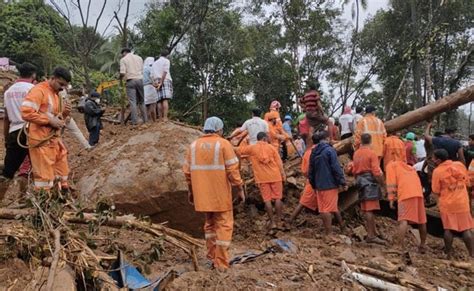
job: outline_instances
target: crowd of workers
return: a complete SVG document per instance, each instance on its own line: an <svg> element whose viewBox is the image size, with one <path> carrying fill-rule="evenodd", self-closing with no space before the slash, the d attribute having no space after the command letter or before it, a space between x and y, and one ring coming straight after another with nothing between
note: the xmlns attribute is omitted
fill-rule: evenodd
<svg viewBox="0 0 474 291"><path fill-rule="evenodd" d="M287 141L292 139L291 116L285 116L284 123L280 118L278 101L273 101L263 119L260 109L252 109L252 117L227 138L223 137L224 122L217 117L209 117L204 123L204 135L190 145L183 168L188 183L190 203L194 205L196 211L205 213L205 236L208 252L207 257L216 269L225 269L229 267L228 249L231 242L233 227L233 209L232 192L245 202L244 182L240 174L240 163L243 158L249 160L268 216L267 230L271 234L278 230L287 230L304 207L320 213L327 238L332 235L333 218L345 232L344 222L338 208L338 193L349 190L345 175L353 175L365 223L367 243L387 244L387 238L377 232L375 211L380 210L380 200L386 196L392 209L398 209L399 230L393 242L405 249L405 237L409 225L417 226L420 236L419 252L425 252L427 232L425 203L431 205L431 198L435 199L438 205L444 230L445 253L449 258L452 254L453 233L460 233L470 256L474 258L474 237L472 233L474 226L470 208L473 192L470 185L474 182L474 161L466 161L461 143L453 138L453 131L448 129L445 134L431 135L431 123L428 124L424 135L419 141L413 132L406 133L403 140L398 132L387 135L384 124L375 114L376 108L370 105L365 108L357 108L354 115L348 106L339 118L339 124L325 116L316 87L311 85L310 90L299 101L305 113L298 118L298 132L306 148L302 157L301 169L307 180L298 205L287 221L283 216L283 184L286 178L282 160L285 156L283 148L288 146ZM343 168L338 159L338 155L333 145L341 138L353 138L351 162ZM470 149L474 148L474 136L470 136ZM472 152L468 155L472 160Z"/></svg>
<svg viewBox="0 0 474 291"><path fill-rule="evenodd" d="M380 210L380 201L386 192L392 208L398 207L399 232L396 241L403 247L408 224L418 225L421 241L419 249L424 252L427 232L425 204L434 198L438 205L444 229L445 252L450 256L452 252L453 231L461 234L470 256L474 257L473 223L470 206L472 197L471 184L474 179L474 161L470 150L466 158L460 142L453 138L453 130L431 136L431 122L427 126L423 138L417 141L415 133L407 132L403 141L398 133L387 134L384 124L375 114L375 107L357 108L355 115L347 106L337 122L325 115L316 86L311 85L308 92L298 100L305 113L298 117L298 134L293 136L291 116L287 115L282 122L279 111L282 105L277 101L273 101L263 119L261 109L252 109L252 117L227 138L223 137L224 122L217 117L209 117L204 124L204 134L189 146L183 169L189 188L189 202L193 204L196 211L205 213L205 235L209 258L217 269L229 268L228 248L231 242L233 227L233 210L232 189L243 202L245 198L240 168L242 158L249 160L268 215L268 231L287 230L303 208L319 211L326 235L331 236L333 217L343 229L344 222L338 208L338 194L348 190L345 174L355 176L358 190L361 210L364 214L368 243L385 243L385 239L377 233L374 211ZM49 191L57 180L60 191L69 191L67 151L61 137L63 131L71 122L71 105L59 94L66 90L71 80L71 74L66 68L56 68L49 79L34 85L36 70L31 64L19 66L20 78L4 93L7 116L5 130L6 149L4 178L12 178L27 156L31 161L35 189ZM121 76L126 82L126 88L130 103L132 125L138 122L137 107L141 110L143 123L150 116L167 120L168 100L172 98L172 84L169 68L168 51L163 51L157 61L147 57L144 65L140 57L131 53L129 49L123 49L120 65ZM299 204L287 222L283 215L283 184L286 178L283 162L291 148L302 157L301 169L307 180ZM92 92L84 107L86 124L90 134L89 145L97 143L101 125L100 118L103 113L98 94ZM343 169L333 146L339 139L353 137L352 161ZM153 94L152 103L144 103ZM474 145L474 137L471 135L471 149ZM149 105L147 113L144 106Z"/></svg>
<svg viewBox="0 0 474 291"><path fill-rule="evenodd" d="M96 92L89 92L88 96L79 107L84 114L85 124L90 136L87 141L70 114L71 105L67 98L67 91L70 86L71 74L67 69L59 67L54 70L51 77L37 84L37 68L28 62L17 66L20 78L4 92L5 115L4 132L6 151L2 179L11 179L19 169L21 175L27 175L31 169L33 173L35 187L39 189L51 189L55 180L60 180L59 184L63 191L69 191L68 178L69 170L67 162L67 151L61 139L62 132L67 129L74 135L85 149L90 149L98 144L102 125L101 118L105 111L100 105L101 95ZM141 120L146 123L149 116L152 121L158 120L168 121L168 100L172 99L173 89L170 71L170 62L167 57L169 53L165 48L155 62L153 57L146 58L145 64L141 57L132 53L130 49L124 48L121 52L122 56L120 63L120 79L125 81L126 94L129 100L131 123L134 125L138 124L139 118L138 109L141 114ZM8 183L1 182L1 192Z"/></svg>

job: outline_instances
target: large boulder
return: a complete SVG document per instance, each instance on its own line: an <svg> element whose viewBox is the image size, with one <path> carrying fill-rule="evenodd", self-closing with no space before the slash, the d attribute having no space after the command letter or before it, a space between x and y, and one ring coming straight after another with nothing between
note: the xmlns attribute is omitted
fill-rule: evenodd
<svg viewBox="0 0 474 291"><path fill-rule="evenodd" d="M169 221L169 225L193 234L201 233L202 221L201 215L195 213L193 208L187 201L187 186L182 169L186 151L190 143L201 135L199 130L169 122L150 125L145 128L130 128L115 126L107 128L98 147L87 153L75 161L74 172L80 175L76 186L83 200L90 204L103 197L112 199L117 209L122 212L150 216L155 221Z"/></svg>

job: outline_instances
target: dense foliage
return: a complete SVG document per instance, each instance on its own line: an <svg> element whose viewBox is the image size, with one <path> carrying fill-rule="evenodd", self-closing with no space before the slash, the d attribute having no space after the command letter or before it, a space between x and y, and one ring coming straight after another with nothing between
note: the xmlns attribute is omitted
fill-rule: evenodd
<svg viewBox="0 0 474 291"><path fill-rule="evenodd" d="M277 99L283 104L283 113L297 114L296 97L303 95L309 81L318 83L329 115L339 115L343 105L375 104L384 118L388 119L428 103L457 90L472 81L473 40L472 35L474 11L470 0L443 1L439 0L391 0L388 7L363 20L358 16L362 10L370 8L369 0L312 1L306 0L272 1L261 0L245 2L198 0L152 2L126 36L121 29L118 35L106 38L93 27L93 22L69 25L67 19L46 1L24 0L0 3L0 53L17 62L29 61L39 66L45 75L57 64L69 66L75 73L73 84L93 88L103 81L117 78L119 51L125 41L142 57L158 56L162 48L170 48L175 92L172 109L174 115L187 122L200 123L206 116L221 115L232 128L250 116L250 110L254 105L266 110L272 100ZM453 126L460 119L455 111L444 115L441 123ZM352 22L342 16L343 9L353 9Z"/></svg>

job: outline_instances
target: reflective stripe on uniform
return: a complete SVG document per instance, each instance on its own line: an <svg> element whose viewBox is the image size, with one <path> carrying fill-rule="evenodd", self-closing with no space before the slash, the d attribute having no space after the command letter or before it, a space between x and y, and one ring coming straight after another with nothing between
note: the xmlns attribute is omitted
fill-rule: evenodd
<svg viewBox="0 0 474 291"><path fill-rule="evenodd" d="M209 165L197 165L196 162L196 142L191 143L191 162L190 169L191 171L196 170L225 170L225 165L221 164L219 164L220 150L221 145L219 141L217 141L214 145L214 151L213 164Z"/></svg>
<svg viewBox="0 0 474 291"><path fill-rule="evenodd" d="M51 187L53 186L53 182L51 181L34 181L34 186L37 187Z"/></svg>
<svg viewBox="0 0 474 291"><path fill-rule="evenodd" d="M223 165L191 165L190 168L192 170L225 170L225 166Z"/></svg>
<svg viewBox="0 0 474 291"><path fill-rule="evenodd" d="M384 132L382 128L383 123L379 120L377 120L377 130L373 131L374 130L369 130L368 127L367 121L364 119L360 120L364 123L364 129L363 133L371 134L372 135L384 134Z"/></svg>
<svg viewBox="0 0 474 291"><path fill-rule="evenodd" d="M220 246L224 246L226 247L230 246L231 242L232 241L217 240L216 241L216 245Z"/></svg>
<svg viewBox="0 0 474 291"><path fill-rule="evenodd" d="M205 239L213 238L216 237L216 233L205 233Z"/></svg>
<svg viewBox="0 0 474 291"><path fill-rule="evenodd" d="M31 101L26 100L22 102L22 106L32 108L37 111L39 110L39 105Z"/></svg>
<svg viewBox="0 0 474 291"><path fill-rule="evenodd" d="M219 165L219 161L220 147L221 146L219 141L218 140L215 144L214 151L214 165Z"/></svg>
<svg viewBox="0 0 474 291"><path fill-rule="evenodd" d="M239 161L237 157L235 157L231 159L225 161L225 165L228 166L238 163Z"/></svg>
<svg viewBox="0 0 474 291"><path fill-rule="evenodd" d="M53 100L51 95L49 95L48 98L48 112L53 113Z"/></svg>

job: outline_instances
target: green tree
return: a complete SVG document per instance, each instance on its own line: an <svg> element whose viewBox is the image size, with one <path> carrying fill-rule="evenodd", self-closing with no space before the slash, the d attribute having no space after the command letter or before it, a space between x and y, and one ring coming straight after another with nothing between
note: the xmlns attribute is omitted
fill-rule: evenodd
<svg viewBox="0 0 474 291"><path fill-rule="evenodd" d="M56 32L64 33L65 23L56 12L42 1L28 0L19 1L4 3L0 10L0 43L0 51L3 57L8 57L17 63L21 63L27 61L33 63L40 69L40 73L47 74L51 72L53 67L59 64L64 64L68 59L64 51L58 43L58 36Z"/></svg>

